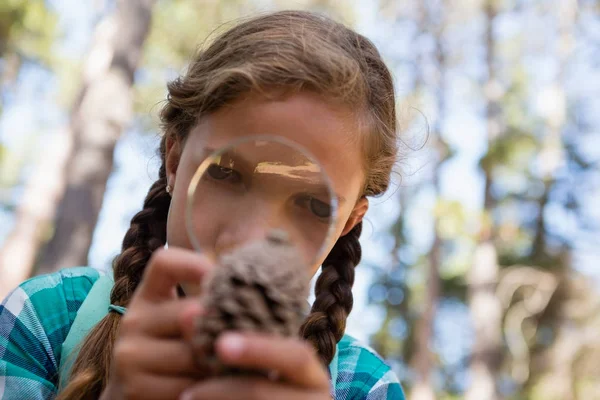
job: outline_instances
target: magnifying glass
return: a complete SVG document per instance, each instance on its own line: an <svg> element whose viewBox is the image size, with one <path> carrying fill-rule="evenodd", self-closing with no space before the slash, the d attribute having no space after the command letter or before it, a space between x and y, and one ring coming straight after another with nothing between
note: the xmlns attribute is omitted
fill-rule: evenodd
<svg viewBox="0 0 600 400"><path fill-rule="evenodd" d="M309 271L324 254L333 236L337 214L337 202L330 180L319 162L306 149L294 142L275 136L253 136L238 140L213 152L199 166L190 183L186 207L186 228L194 249L214 260L217 265L204 281L200 299L204 313L196 322L196 333L192 342L192 347L200 366L211 374L237 374L258 373L273 377L273 371L244 371L230 368L222 364L215 355L214 344L219 335L227 331L252 331L287 336L298 335L301 324L306 315L309 280Z"/></svg>
<svg viewBox="0 0 600 400"><path fill-rule="evenodd" d="M319 161L302 146L290 140L278 136L262 135L242 138L211 153L199 166L190 183L187 195L186 216L186 229L194 249L215 261L222 255L251 242L277 237L295 247L307 268L316 264L325 250L334 232L338 206L330 180Z"/></svg>

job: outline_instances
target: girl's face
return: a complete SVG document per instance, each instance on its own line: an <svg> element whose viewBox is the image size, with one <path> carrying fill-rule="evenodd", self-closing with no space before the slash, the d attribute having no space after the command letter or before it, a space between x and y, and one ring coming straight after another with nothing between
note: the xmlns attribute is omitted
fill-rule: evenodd
<svg viewBox="0 0 600 400"><path fill-rule="evenodd" d="M338 202L338 216L333 234L320 258L314 264L309 266L311 276L315 273L339 237L347 233L362 219L368 208L368 201L361 196L365 177L363 169L363 156L360 146L362 134L356 113L349 108L328 103L317 95L309 92L303 92L273 100L252 95L233 103L202 119L198 125L192 129L184 144L173 140L167 142L166 164L168 184L173 187L171 207L167 227L168 245L192 249L185 222L187 190L193 175L207 155L207 149L218 149L244 137L268 134L280 136L298 143L312 153L321 164L331 183ZM203 246L216 255L256 237L264 237L263 228L268 229L260 220L260 214L228 205L224 195L222 201L203 201L201 209L201 223L196 223L196 234ZM314 254L314 244L307 240L299 244L300 249ZM310 219L307 214L302 223L308 226ZM324 229L315 224L315 231Z"/></svg>

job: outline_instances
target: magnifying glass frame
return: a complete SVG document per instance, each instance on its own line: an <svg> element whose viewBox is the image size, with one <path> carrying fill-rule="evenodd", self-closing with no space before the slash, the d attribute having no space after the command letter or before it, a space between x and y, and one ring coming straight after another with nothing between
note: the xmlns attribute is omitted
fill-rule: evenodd
<svg viewBox="0 0 600 400"><path fill-rule="evenodd" d="M194 232L194 226L193 209L195 192L200 181L210 165L227 151L245 143L259 142L276 143L298 150L305 157L311 162L319 167L325 180L330 200L331 214L329 226L323 242L319 250L315 256L315 260L320 259L325 251L328 243L334 233L338 215L338 200L333 190L333 186L321 163L303 146L289 139L274 135L268 135L255 135L243 137L232 142L214 151L204 159L197 169L192 178L188 187L186 203L185 221L187 233L190 241L195 250L199 252L203 251L198 239Z"/></svg>

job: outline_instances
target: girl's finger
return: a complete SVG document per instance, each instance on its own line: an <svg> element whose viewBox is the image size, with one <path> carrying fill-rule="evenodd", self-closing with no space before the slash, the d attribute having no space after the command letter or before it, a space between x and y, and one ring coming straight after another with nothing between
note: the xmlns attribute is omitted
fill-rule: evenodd
<svg viewBox="0 0 600 400"><path fill-rule="evenodd" d="M143 277L132 302L137 299L154 302L158 302L173 298L173 294L178 283L186 282L193 283L200 283L204 275L212 268L212 264L207 258L188 250L172 248L167 250L161 249L154 252L144 273Z"/></svg>
<svg viewBox="0 0 600 400"><path fill-rule="evenodd" d="M229 378L213 379L207 380L197 384L183 393L179 400L241 400L239 399L250 400L278 399L293 400L327 400L330 398L328 392L306 391L292 388L282 383L276 383L261 379L243 378L227 377Z"/></svg>
<svg viewBox="0 0 600 400"><path fill-rule="evenodd" d="M261 370L275 370L283 380L301 387L310 389L321 390L329 388L328 374L316 356L315 352L310 345L297 339L253 334L225 333L217 342L217 353L220 359L228 365Z"/></svg>
<svg viewBox="0 0 600 400"><path fill-rule="evenodd" d="M193 378L199 379L204 377L205 375L195 362L192 351L187 343L181 340L154 340L143 337L132 340L127 340L116 343L114 351L116 366L120 371L126 371L139 370L146 373L158 375L169 375Z"/></svg>
<svg viewBox="0 0 600 400"><path fill-rule="evenodd" d="M121 324L121 332L145 335L159 337L182 337L185 327L189 320L200 315L202 309L197 298L170 300L162 303L147 305L143 305L134 308L130 307L130 311L124 315Z"/></svg>
<svg viewBox="0 0 600 400"><path fill-rule="evenodd" d="M193 379L184 377L168 377L150 374L139 374L132 380L121 386L120 394L122 398L129 399L160 400L174 400L179 399L182 393L187 389L193 386L197 381Z"/></svg>

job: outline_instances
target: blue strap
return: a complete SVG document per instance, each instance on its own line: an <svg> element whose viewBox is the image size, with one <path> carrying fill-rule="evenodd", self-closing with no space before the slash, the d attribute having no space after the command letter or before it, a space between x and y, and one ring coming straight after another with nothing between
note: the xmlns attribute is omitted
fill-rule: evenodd
<svg viewBox="0 0 600 400"><path fill-rule="evenodd" d="M126 308L124 307L111 304L110 304L108 308L109 311L113 311L118 313L122 315L124 315L126 311Z"/></svg>
<svg viewBox="0 0 600 400"><path fill-rule="evenodd" d="M78 354L80 344L92 328L108 313L110 304L110 293L114 284L112 274L108 274L100 277L94 284L79 309L73 323L65 340L62 344L59 368L59 375L60 387L64 387L69 380L71 367Z"/></svg>

